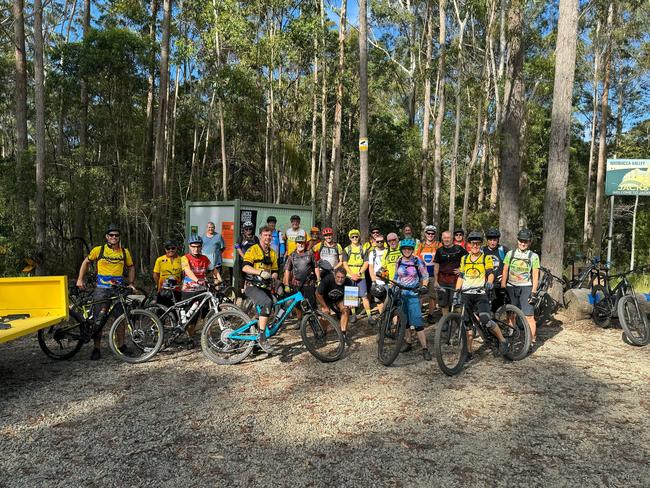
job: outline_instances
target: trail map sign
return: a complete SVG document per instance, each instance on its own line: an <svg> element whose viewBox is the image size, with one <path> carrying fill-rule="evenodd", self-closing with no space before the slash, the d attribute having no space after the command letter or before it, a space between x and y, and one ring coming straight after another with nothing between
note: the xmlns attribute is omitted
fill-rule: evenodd
<svg viewBox="0 0 650 488"><path fill-rule="evenodd" d="M621 195L644 196L650 195L650 159L608 159L606 170L606 182L605 189L607 195Z"/></svg>

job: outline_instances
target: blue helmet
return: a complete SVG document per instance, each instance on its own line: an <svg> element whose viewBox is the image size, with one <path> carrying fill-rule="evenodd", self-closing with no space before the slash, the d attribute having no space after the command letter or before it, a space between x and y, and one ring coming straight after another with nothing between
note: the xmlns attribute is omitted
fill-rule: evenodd
<svg viewBox="0 0 650 488"><path fill-rule="evenodd" d="M197 244L203 245L203 241L202 237L196 234L192 234L188 239L187 243L189 244L187 245Z"/></svg>
<svg viewBox="0 0 650 488"><path fill-rule="evenodd" d="M415 247L415 240L411 238L406 238L400 241L400 248L409 248L414 249Z"/></svg>

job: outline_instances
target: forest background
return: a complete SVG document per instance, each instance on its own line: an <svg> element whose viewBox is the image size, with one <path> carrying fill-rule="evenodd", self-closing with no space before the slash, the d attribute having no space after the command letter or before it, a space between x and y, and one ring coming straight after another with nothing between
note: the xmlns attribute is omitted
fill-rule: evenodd
<svg viewBox="0 0 650 488"><path fill-rule="evenodd" d="M650 158L649 74L650 64L650 4L646 1L420 0L308 0L148 0L0 0L0 215L0 275L18 275L28 258L35 260L38 272L74 274L86 250L81 242L101 244L106 224L117 222L141 272L149 271L165 237L183 238L185 201L235 199L313 205L317 221L341 230L374 224L388 230L410 222L417 228L432 222L443 228L483 229L498 225L510 245L519 226L532 228L542 257L557 271L580 256L604 253L609 209L604 193L605 158ZM630 260L633 197L616 197L613 266L625 269ZM639 198L635 262L650 264L650 200ZM368 137L369 151L359 151L359 138Z"/></svg>

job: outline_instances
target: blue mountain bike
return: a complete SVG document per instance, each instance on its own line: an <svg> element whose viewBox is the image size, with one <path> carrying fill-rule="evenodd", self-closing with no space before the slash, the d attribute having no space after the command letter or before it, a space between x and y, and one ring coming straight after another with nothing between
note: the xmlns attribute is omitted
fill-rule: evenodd
<svg viewBox="0 0 650 488"><path fill-rule="evenodd" d="M274 336L282 329L287 319L295 307L299 306L303 312L300 328L302 342L310 353L322 362L334 362L341 358L345 347L344 338L338 322L331 316L314 309L299 289L289 296L279 299L274 298L272 313L265 332L267 338ZM201 335L201 346L206 357L219 364L225 365L238 364L250 355L258 341L258 318L252 319L240 310L230 309L218 313L206 322ZM257 310L258 316L261 309L258 305Z"/></svg>

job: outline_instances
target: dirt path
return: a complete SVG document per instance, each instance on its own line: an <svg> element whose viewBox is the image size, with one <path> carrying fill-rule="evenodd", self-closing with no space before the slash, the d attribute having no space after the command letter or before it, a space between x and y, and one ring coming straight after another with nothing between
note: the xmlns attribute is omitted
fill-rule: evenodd
<svg viewBox="0 0 650 488"><path fill-rule="evenodd" d="M280 338L283 355L276 357L257 356L245 364L223 368L207 361L198 350L164 353L148 364L132 366L116 361L105 347L102 361L90 363L88 346L71 362L54 362L44 357L33 337L0 346L0 487L60 486L224 486L428 486L649 486L650 478L650 347L636 348L622 343L620 330L598 330L589 322L544 327L539 334L544 343L534 355L519 363L504 362L485 351L459 377L447 378L434 363L423 362L419 349L401 356L396 367L386 368L376 362L374 338L366 325L357 326L355 342L348 356L334 365L320 364L301 347L297 331L287 331Z"/></svg>

